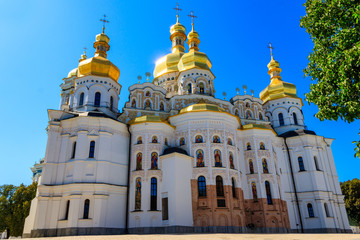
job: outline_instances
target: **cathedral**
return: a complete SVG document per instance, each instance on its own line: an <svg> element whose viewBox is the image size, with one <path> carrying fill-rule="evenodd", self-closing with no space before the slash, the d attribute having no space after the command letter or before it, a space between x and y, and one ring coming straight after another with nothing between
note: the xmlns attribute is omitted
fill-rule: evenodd
<svg viewBox="0 0 360 240"><path fill-rule="evenodd" d="M200 51L200 37L193 24L188 34L177 16L177 22L170 27L171 52L157 60L153 73L154 81L135 84L129 87L128 100L120 112L118 104L121 90L120 71L108 58L110 38L103 32L95 36L95 55L89 58L83 53L77 67L71 70L61 85L61 100L59 110L48 109L48 136L46 152L36 194L24 227L23 237L42 237L75 235L173 233L202 233L207 232L238 233L336 233L351 232L331 149L333 139L320 136L306 128L302 110L303 102L297 95L295 84L282 81L280 63L272 57L267 67L270 79L264 79L264 89L258 98L248 94L242 95L238 94L227 101L215 97L215 80L210 59L205 53Z"/></svg>

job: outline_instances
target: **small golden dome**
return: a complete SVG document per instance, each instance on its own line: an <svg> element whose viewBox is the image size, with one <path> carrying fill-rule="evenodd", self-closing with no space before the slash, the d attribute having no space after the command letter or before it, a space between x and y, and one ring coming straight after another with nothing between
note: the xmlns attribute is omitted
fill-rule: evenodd
<svg viewBox="0 0 360 240"><path fill-rule="evenodd" d="M68 73L67 78L73 77L78 75L78 68L76 68L72 70Z"/></svg>
<svg viewBox="0 0 360 240"><path fill-rule="evenodd" d="M271 77L271 81L269 85L260 93L260 99L265 103L271 100L279 99L285 97L298 98L296 94L297 90L296 91L296 86L293 84L282 81L280 74L281 73L281 69L278 61L274 60L272 56L270 63L267 66L269 70L268 73Z"/></svg>
<svg viewBox="0 0 360 240"><path fill-rule="evenodd" d="M197 103L184 108L180 110L179 114L183 113L194 112L208 111L225 112L225 110L217 105L213 104L205 103Z"/></svg>
<svg viewBox="0 0 360 240"><path fill-rule="evenodd" d="M120 75L120 71L111 61L107 59L107 52L110 48L109 44L109 38L106 34L102 33L97 35L96 36L96 40L94 43L94 48L96 49L94 57L87 59L82 59L79 63L79 68L78 66L80 76L93 75L107 77L109 77L117 82Z"/></svg>

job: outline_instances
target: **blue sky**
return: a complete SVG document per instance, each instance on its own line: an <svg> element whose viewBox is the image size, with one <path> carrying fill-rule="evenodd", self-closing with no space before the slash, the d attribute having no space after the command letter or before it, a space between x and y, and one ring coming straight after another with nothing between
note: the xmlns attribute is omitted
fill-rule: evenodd
<svg viewBox="0 0 360 240"><path fill-rule="evenodd" d="M123 86L120 96L120 108L128 99L128 87L137 82L137 76L142 75L145 80L145 72L153 72L155 60L170 52L169 27L176 22L176 13L173 9L176 5L176 1L110 1L76 1L66 0L42 1L34 0L30 1L4 0L0 2L1 55L0 62L2 93L0 97L2 104L0 123L2 128L0 141L2 172L0 176L0 184L31 184L31 166L45 155L47 136L45 129L48 121L47 109L58 109L60 100L60 84L69 71L77 66L83 47L88 47L87 56L91 57L95 53L92 46L96 34L100 33L102 26L99 20L106 13L110 22L105 30L110 39L110 50L107 57L122 71L118 82ZM187 16L191 10L199 17L195 19L195 28L200 35L200 50L208 55L213 65L212 70L216 77L215 86L218 98L222 98L221 93L226 91L228 100L236 94L235 88L245 85L254 90L256 96L270 83L266 65L270 60L270 54L267 45L270 41L275 48L273 57L280 62L283 80L296 84L299 97L304 98L304 94L309 91L310 79L304 77L303 70L307 64L307 57L313 46L306 32L299 27L299 18L305 14L304 1L295 0L221 1L212 0L202 1L180 1L180 21L189 31L191 27L191 19ZM336 166L340 181L359 177L360 159L354 159L354 146L351 142L360 138L358 134L360 126L359 121L349 124L339 121L320 121L314 118L317 108L304 101L303 111L306 125L318 134L335 139L332 146Z"/></svg>

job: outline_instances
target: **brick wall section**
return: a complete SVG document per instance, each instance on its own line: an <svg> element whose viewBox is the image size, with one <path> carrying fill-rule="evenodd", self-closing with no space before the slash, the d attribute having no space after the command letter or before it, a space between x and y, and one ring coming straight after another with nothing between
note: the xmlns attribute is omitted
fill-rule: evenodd
<svg viewBox="0 0 360 240"><path fill-rule="evenodd" d="M266 199L258 199L258 202L254 202L252 199L244 200L244 197L242 189L236 187L236 198L233 198L231 186L225 185L224 188L225 197L216 197L216 185L206 185L207 195L206 197L198 197L198 189L197 180L191 180L192 196L192 203L194 226L198 227L217 226L246 226L251 223L256 227L283 228L290 228L286 202L278 199L273 199L273 205L268 205ZM226 207L217 207L217 199L225 199L226 203Z"/></svg>

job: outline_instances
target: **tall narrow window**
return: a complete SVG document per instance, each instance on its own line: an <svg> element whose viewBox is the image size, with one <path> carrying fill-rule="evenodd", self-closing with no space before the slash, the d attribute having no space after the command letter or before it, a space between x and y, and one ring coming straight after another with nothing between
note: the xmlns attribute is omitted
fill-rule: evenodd
<svg viewBox="0 0 360 240"><path fill-rule="evenodd" d="M136 186L135 193L135 210L141 210L141 178L139 177L137 178L136 179L136 183L135 181Z"/></svg>
<svg viewBox="0 0 360 240"><path fill-rule="evenodd" d="M95 94L95 98L94 105L95 107L99 107L100 105L101 97L101 93L100 92L96 92Z"/></svg>
<svg viewBox="0 0 360 240"><path fill-rule="evenodd" d="M216 190L217 196L223 197L224 196L223 181L222 177L221 176L217 176L216 179Z"/></svg>
<svg viewBox="0 0 360 240"><path fill-rule="evenodd" d="M198 193L199 197L206 197L206 180L204 176L200 176L198 179Z"/></svg>
<svg viewBox="0 0 360 240"><path fill-rule="evenodd" d="M199 86L200 95L201 94L205 93L204 92L204 83L200 83Z"/></svg>
<svg viewBox="0 0 360 240"><path fill-rule="evenodd" d="M187 86L187 93L190 94L192 93L192 85L190 82Z"/></svg>
<svg viewBox="0 0 360 240"><path fill-rule="evenodd" d="M303 159L302 157L298 157L299 169L301 171L305 171L305 169Z"/></svg>
<svg viewBox="0 0 360 240"><path fill-rule="evenodd" d="M110 99L110 110L113 110L113 96L111 96Z"/></svg>
<svg viewBox="0 0 360 240"><path fill-rule="evenodd" d="M298 125L297 117L295 112L294 111L293 116L294 124L297 125Z"/></svg>
<svg viewBox="0 0 360 240"><path fill-rule="evenodd" d="M83 91L80 95L79 104L79 106L82 106L84 101L84 94Z"/></svg>
<svg viewBox="0 0 360 240"><path fill-rule="evenodd" d="M70 200L67 200L65 212L65 215L64 220L68 220L69 210L70 204Z"/></svg>
<svg viewBox="0 0 360 240"><path fill-rule="evenodd" d="M326 217L330 217L329 211L327 203L324 203L324 206Z"/></svg>
<svg viewBox="0 0 360 240"><path fill-rule="evenodd" d="M237 198L236 191L235 179L233 177L232 180L232 192L233 198Z"/></svg>
<svg viewBox="0 0 360 240"><path fill-rule="evenodd" d="M88 199L86 199L84 203L84 208L83 219L87 219L89 218L89 214L90 200Z"/></svg>
<svg viewBox="0 0 360 240"><path fill-rule="evenodd" d="M251 184L252 193L254 202L257 202L258 200L257 193L256 184L257 183L253 182Z"/></svg>
<svg viewBox="0 0 360 240"><path fill-rule="evenodd" d="M157 210L157 179L153 177L152 179L151 177L151 197L150 210L155 211Z"/></svg>
<svg viewBox="0 0 360 240"><path fill-rule="evenodd" d="M308 203L307 206L309 217L310 218L314 218L314 213L312 204Z"/></svg>
<svg viewBox="0 0 360 240"><path fill-rule="evenodd" d="M91 141L90 144L89 154L89 158L94 158L95 146L95 141Z"/></svg>
<svg viewBox="0 0 360 240"><path fill-rule="evenodd" d="M259 113L259 120L263 120L263 116L262 113Z"/></svg>
<svg viewBox="0 0 360 240"><path fill-rule="evenodd" d="M281 113L278 114L279 122L280 126L284 126L284 121L283 114Z"/></svg>
<svg viewBox="0 0 360 240"><path fill-rule="evenodd" d="M265 181L265 185L267 200L268 205L272 205L272 199L271 192L270 183L267 181Z"/></svg>
<svg viewBox="0 0 360 240"><path fill-rule="evenodd" d="M168 198L166 197L167 198L162 198L162 220L167 220L169 219L168 212Z"/></svg>
<svg viewBox="0 0 360 240"><path fill-rule="evenodd" d="M75 158L76 148L76 140L73 144L72 154L71 158L74 159Z"/></svg>
<svg viewBox="0 0 360 240"><path fill-rule="evenodd" d="M314 156L314 161L315 167L317 171L321 171L320 170L318 163L317 158L318 157Z"/></svg>
<svg viewBox="0 0 360 240"><path fill-rule="evenodd" d="M247 146L247 150L251 150L251 145L248 141Z"/></svg>

